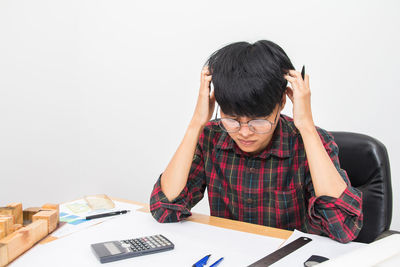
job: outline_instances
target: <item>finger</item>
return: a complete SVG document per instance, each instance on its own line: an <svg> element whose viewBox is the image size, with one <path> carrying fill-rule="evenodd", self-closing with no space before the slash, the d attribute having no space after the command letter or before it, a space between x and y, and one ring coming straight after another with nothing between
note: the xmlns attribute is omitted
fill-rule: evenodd
<svg viewBox="0 0 400 267"><path fill-rule="evenodd" d="M212 76L210 75L206 75L204 78L204 86L208 88L212 88L210 86L212 78Z"/></svg>
<svg viewBox="0 0 400 267"><path fill-rule="evenodd" d="M309 75L307 74L305 74L305 80L304 78L307 89L308 88L310 88L309 81Z"/></svg>
<svg viewBox="0 0 400 267"><path fill-rule="evenodd" d="M287 87L285 92L287 96L288 96L291 101L292 103L293 101L293 92L292 88L288 87Z"/></svg>
<svg viewBox="0 0 400 267"><path fill-rule="evenodd" d="M284 75L284 78L290 82L292 83L296 81L296 78L292 77L289 75Z"/></svg>
<svg viewBox="0 0 400 267"><path fill-rule="evenodd" d="M302 91L305 87L304 82L301 76L301 73L296 71L290 70L289 71L290 75L285 75L284 77L290 82L292 86L292 90L298 91L298 90ZM293 76L290 76L291 75Z"/></svg>
<svg viewBox="0 0 400 267"><path fill-rule="evenodd" d="M215 94L213 90L210 94L210 100L212 103L215 102Z"/></svg>
<svg viewBox="0 0 400 267"><path fill-rule="evenodd" d="M286 75L285 78L286 79L289 81L292 87L292 88L289 87L293 95L293 90L297 90L297 89L299 86L299 80L296 78L292 77L288 75Z"/></svg>
<svg viewBox="0 0 400 267"><path fill-rule="evenodd" d="M297 71L293 70L289 70L289 72L288 72L291 77L300 78L301 78L301 73Z"/></svg>
<svg viewBox="0 0 400 267"><path fill-rule="evenodd" d="M209 75L209 71L208 66L206 66L202 68L201 74L200 77L201 75L200 79L202 80L203 79L205 75Z"/></svg>
<svg viewBox="0 0 400 267"><path fill-rule="evenodd" d="M208 75L210 73L209 70L208 66L206 66L202 69L202 73L206 75Z"/></svg>
<svg viewBox="0 0 400 267"><path fill-rule="evenodd" d="M212 76L210 75L206 75L208 76L203 76L202 82L200 87L202 88L200 90L205 94L209 95L210 89L211 89L210 85L212 78Z"/></svg>
<svg viewBox="0 0 400 267"><path fill-rule="evenodd" d="M291 96L293 96L293 89L290 87L286 87L286 91L285 92Z"/></svg>

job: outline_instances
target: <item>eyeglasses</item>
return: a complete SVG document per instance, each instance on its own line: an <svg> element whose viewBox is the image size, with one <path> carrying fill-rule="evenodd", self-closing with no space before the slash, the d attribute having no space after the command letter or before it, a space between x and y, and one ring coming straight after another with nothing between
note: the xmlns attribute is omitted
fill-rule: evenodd
<svg viewBox="0 0 400 267"><path fill-rule="evenodd" d="M218 119L218 123L221 129L226 132L231 133L239 132L241 128L241 126L247 124L249 130L255 133L260 134L265 134L271 131L272 127L276 124L276 121L279 113L278 111L275 117L274 122L270 122L269 120L263 119L258 119L250 120L244 123L242 123L237 120L229 118L222 118Z"/></svg>

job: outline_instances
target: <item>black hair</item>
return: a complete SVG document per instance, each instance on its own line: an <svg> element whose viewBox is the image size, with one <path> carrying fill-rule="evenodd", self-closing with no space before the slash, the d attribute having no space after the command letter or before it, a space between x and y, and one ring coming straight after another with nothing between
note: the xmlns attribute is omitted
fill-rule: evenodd
<svg viewBox="0 0 400 267"><path fill-rule="evenodd" d="M218 50L211 55L206 63L209 67L214 88L216 100L225 114L233 116L262 117L270 115L276 106L281 100L287 85L287 80L283 77L289 70L294 68L290 60L282 48L273 42L265 40L259 40L253 44L246 42L238 42L230 44Z"/></svg>

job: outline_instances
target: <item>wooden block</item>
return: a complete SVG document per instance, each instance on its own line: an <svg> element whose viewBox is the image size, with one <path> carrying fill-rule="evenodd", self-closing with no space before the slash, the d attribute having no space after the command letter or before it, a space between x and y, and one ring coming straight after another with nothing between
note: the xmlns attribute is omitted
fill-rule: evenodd
<svg viewBox="0 0 400 267"><path fill-rule="evenodd" d="M14 223L17 224L23 224L23 216L22 203L11 203L6 206L14 208L14 213L15 219Z"/></svg>
<svg viewBox="0 0 400 267"><path fill-rule="evenodd" d="M20 224L14 224L13 227L13 231L16 231L22 228L24 226Z"/></svg>
<svg viewBox="0 0 400 267"><path fill-rule="evenodd" d="M7 245L3 244L0 244L0 267L6 266L8 263L8 256Z"/></svg>
<svg viewBox="0 0 400 267"><path fill-rule="evenodd" d="M42 206L42 210L57 210L57 224L58 226L59 218L59 204L47 203Z"/></svg>
<svg viewBox="0 0 400 267"><path fill-rule="evenodd" d="M57 214L58 214L57 210L42 210L33 216L32 220L33 222L37 220L43 219L47 221L48 223L48 227L49 233L50 233L56 229L58 222L58 218Z"/></svg>
<svg viewBox="0 0 400 267"><path fill-rule="evenodd" d="M31 247L29 243L25 242L24 235L18 232L15 232L10 235L0 240L0 246L4 246L6 248L6 252L4 254L8 255L6 260L8 264L10 262L13 260ZM4 256L0 256L1 259Z"/></svg>
<svg viewBox="0 0 400 267"><path fill-rule="evenodd" d="M46 220L40 219L33 222L27 226L22 228L19 230L17 231L28 231L31 235L32 233L32 238L30 241L32 245L33 245L48 235L49 231L48 230L48 223Z"/></svg>
<svg viewBox="0 0 400 267"><path fill-rule="evenodd" d="M29 207L31 208L27 208L23 210L23 221L32 221L32 216L40 211L40 207Z"/></svg>
<svg viewBox="0 0 400 267"><path fill-rule="evenodd" d="M14 216L14 220L13 223L15 223L15 208L11 207L0 207L0 215L10 216Z"/></svg>
<svg viewBox="0 0 400 267"><path fill-rule="evenodd" d="M59 204L58 204L47 203L43 205L42 208L42 209L51 210L57 210L58 216L59 214Z"/></svg>
<svg viewBox="0 0 400 267"><path fill-rule="evenodd" d="M6 245L7 249L8 258L8 262L10 262L30 248L37 242L46 236L48 233L47 220L38 220L33 222L27 226L22 228L8 236L0 240L0 245Z"/></svg>
<svg viewBox="0 0 400 267"><path fill-rule="evenodd" d="M0 217L0 230L2 230L6 236L10 234L14 231L13 224L13 217L11 216L4 216Z"/></svg>
<svg viewBox="0 0 400 267"><path fill-rule="evenodd" d="M8 219L9 218L13 219L12 220L12 224L14 221L14 216L12 215L0 215L0 219L3 218L3 219L6 218Z"/></svg>

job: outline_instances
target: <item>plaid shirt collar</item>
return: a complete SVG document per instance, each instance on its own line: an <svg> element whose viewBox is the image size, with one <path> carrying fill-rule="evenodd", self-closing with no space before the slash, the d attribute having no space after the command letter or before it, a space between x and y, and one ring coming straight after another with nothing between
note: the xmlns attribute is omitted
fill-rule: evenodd
<svg viewBox="0 0 400 267"><path fill-rule="evenodd" d="M281 115L279 119L278 124L275 130L272 138L270 142L265 149L253 157L257 157L267 159L271 155L281 158L285 158L290 157L290 148L289 144L292 136L298 134L298 130L293 128L286 122L285 115ZM236 154L248 156L253 156L248 153L241 150L227 132L222 131L222 133L215 147L224 150L233 150Z"/></svg>

